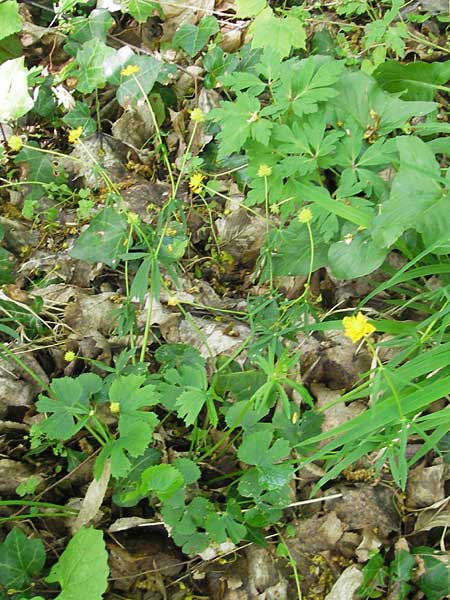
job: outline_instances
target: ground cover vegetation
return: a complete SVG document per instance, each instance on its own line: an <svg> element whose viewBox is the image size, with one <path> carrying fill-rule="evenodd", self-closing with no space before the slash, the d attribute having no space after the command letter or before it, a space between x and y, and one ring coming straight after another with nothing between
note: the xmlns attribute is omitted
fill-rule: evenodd
<svg viewBox="0 0 450 600"><path fill-rule="evenodd" d="M450 595L448 551L450 340L450 223L448 1L354 0L271 2L264 0L161 2L146 0L62 0L58 2L0 2L0 452L0 598L15 600L57 598L61 600L238 598L439 600Z"/></svg>

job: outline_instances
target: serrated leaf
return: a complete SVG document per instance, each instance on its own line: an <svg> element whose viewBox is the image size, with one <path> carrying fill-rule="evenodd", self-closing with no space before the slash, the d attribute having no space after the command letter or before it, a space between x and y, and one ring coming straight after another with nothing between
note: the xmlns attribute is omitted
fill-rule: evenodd
<svg viewBox="0 0 450 600"><path fill-rule="evenodd" d="M174 466L179 470L183 477L186 484L189 485L196 482L201 476L201 471L195 462L190 459L182 457L179 457L174 460Z"/></svg>
<svg viewBox="0 0 450 600"><path fill-rule="evenodd" d="M117 477L117 472L114 468L114 460L122 462L125 451L133 457L142 455L151 441L154 428L159 421L155 413L141 410L153 406L159 402L159 395L153 385L143 385L145 381L145 376L131 374L117 377L110 386L109 395L110 402L119 406L119 417L118 428L121 438L115 442L112 454L112 475ZM124 474L120 471L119 475Z"/></svg>
<svg viewBox="0 0 450 600"><path fill-rule="evenodd" d="M210 117L221 124L222 128L218 136L220 143L220 149L218 155L219 160L235 152L239 152L251 134L252 125L259 118L260 104L258 100L246 94L238 93L234 102L222 102L220 109L216 109L210 112Z"/></svg>
<svg viewBox="0 0 450 600"><path fill-rule="evenodd" d="M20 589L26 586L30 581L32 576L40 572L44 566L46 557L44 546L41 540L37 539L28 539L21 529L15 528L10 531L5 540L0 546L0 584L7 589Z"/></svg>
<svg viewBox="0 0 450 600"><path fill-rule="evenodd" d="M292 16L286 16L280 17L276 16L271 8L267 7L258 14L249 29L249 33L253 35L252 40L252 48L265 48L268 46L278 54L282 58L288 56L292 49L305 49L306 37L306 33L303 23L298 19Z"/></svg>
<svg viewBox="0 0 450 600"><path fill-rule="evenodd" d="M141 493L147 496L149 492L153 492L160 500L166 500L173 496L176 491L184 485L184 479L182 475L174 466L167 464L159 464L161 465L151 466L142 473L141 480Z"/></svg>
<svg viewBox="0 0 450 600"><path fill-rule="evenodd" d="M83 418L89 415L90 406L89 401L90 396L101 389L101 379L93 374L83 374L77 378L65 377L53 380L50 386L53 395L52 399L41 394L36 406L40 412L48 413L46 418L37 425L38 430L48 435L51 439L60 440L67 440L82 428L85 422ZM83 381L89 385L84 386Z"/></svg>
<svg viewBox="0 0 450 600"><path fill-rule="evenodd" d="M72 257L89 262L102 262L112 267L117 265L119 255L123 253L124 248L123 243L126 237L127 225L126 217L110 206L104 209L93 218L89 226L76 240L70 252Z"/></svg>
<svg viewBox="0 0 450 600"><path fill-rule="evenodd" d="M101 600L107 587L107 578L109 573L108 562L108 554L106 550L102 532L91 528L83 528L78 531L70 541L57 563L53 566L46 580L50 583L58 582L62 590L54 600L79 600L81 589L83 600Z"/></svg>
<svg viewBox="0 0 450 600"><path fill-rule="evenodd" d="M237 454L240 460L248 464L260 467L268 466L288 456L290 449L289 443L283 439L278 439L271 445L273 435L271 431L260 431L244 437L242 443L239 448Z"/></svg>
<svg viewBox="0 0 450 600"><path fill-rule="evenodd" d="M33 107L34 102L28 92L28 71L24 66L24 57L20 57L15 59L9 60L0 65L0 79L1 83L0 90L0 121L5 122L17 119L26 114Z"/></svg>
<svg viewBox="0 0 450 600"><path fill-rule="evenodd" d="M195 56L204 46L210 37L218 32L219 30L217 19L211 15L207 15L201 19L197 26L190 24L184 24L176 31L173 37L172 43L175 48L181 48L191 57Z"/></svg>
<svg viewBox="0 0 450 600"><path fill-rule="evenodd" d="M21 31L22 25L18 9L18 3L14 0L8 0L0 4L0 40L20 31Z"/></svg>
<svg viewBox="0 0 450 600"><path fill-rule="evenodd" d="M178 397L175 404L178 416L184 420L187 426L194 425L201 410L208 400L208 393L199 389L197 390L187 390L182 392Z"/></svg>
<svg viewBox="0 0 450 600"><path fill-rule="evenodd" d="M106 60L114 55L117 51L107 46L103 41L94 38L84 43L77 52L76 56L76 60L79 66L76 74L78 81L76 89L83 93L91 93L96 89L104 86L106 79L104 64Z"/></svg>

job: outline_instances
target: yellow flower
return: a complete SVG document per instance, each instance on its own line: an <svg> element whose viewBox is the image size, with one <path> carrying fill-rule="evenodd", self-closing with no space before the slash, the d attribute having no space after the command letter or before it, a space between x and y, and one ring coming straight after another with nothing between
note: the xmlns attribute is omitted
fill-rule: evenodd
<svg viewBox="0 0 450 600"><path fill-rule="evenodd" d="M204 175L200 173L195 173L190 177L189 182L189 186L193 193L195 193L199 194L203 188L203 185Z"/></svg>
<svg viewBox="0 0 450 600"><path fill-rule="evenodd" d="M272 168L269 166L265 164L261 164L258 171L258 176L261 177L269 177L272 173Z"/></svg>
<svg viewBox="0 0 450 600"><path fill-rule="evenodd" d="M118 402L111 402L109 406L111 412L114 413L119 413L120 411L120 403Z"/></svg>
<svg viewBox="0 0 450 600"><path fill-rule="evenodd" d="M72 351L67 351L64 355L64 359L66 362L70 362L74 360L76 358L76 354Z"/></svg>
<svg viewBox="0 0 450 600"><path fill-rule="evenodd" d="M20 137L16 135L12 135L8 140L8 144L12 151L19 152L23 145L22 139Z"/></svg>
<svg viewBox="0 0 450 600"><path fill-rule="evenodd" d="M201 123L205 121L205 116L203 112L200 108L194 108L194 109L190 111L190 119L195 123Z"/></svg>
<svg viewBox="0 0 450 600"><path fill-rule="evenodd" d="M167 301L168 306L177 306L179 301L178 302L178 298L175 296L170 296Z"/></svg>
<svg viewBox="0 0 450 600"><path fill-rule="evenodd" d="M129 225L133 225L134 226L139 225L140 221L140 218L138 214L134 212L131 211L127 213L127 221Z"/></svg>
<svg viewBox="0 0 450 600"><path fill-rule="evenodd" d="M355 343L363 338L371 335L376 329L373 325L369 323L367 318L360 312L356 316L348 317L344 317L342 321L343 326L345 335L351 339Z"/></svg>
<svg viewBox="0 0 450 600"><path fill-rule="evenodd" d="M69 143L75 144L79 143L80 138L83 132L83 130L82 126L79 126L79 127L69 132L68 139Z"/></svg>
<svg viewBox="0 0 450 600"><path fill-rule="evenodd" d="M311 210L308 208L303 208L300 212L298 216L298 221L299 219L300 223L306 224L310 222L312 220L313 216Z"/></svg>
<svg viewBox="0 0 450 600"><path fill-rule="evenodd" d="M129 76L136 73L140 71L140 67L136 65L128 65L128 66L122 69L120 73L123 76Z"/></svg>

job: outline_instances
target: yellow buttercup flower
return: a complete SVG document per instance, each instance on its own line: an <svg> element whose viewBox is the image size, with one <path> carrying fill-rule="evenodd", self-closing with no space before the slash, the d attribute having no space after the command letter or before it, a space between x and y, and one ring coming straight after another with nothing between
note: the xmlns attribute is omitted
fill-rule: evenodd
<svg viewBox="0 0 450 600"><path fill-rule="evenodd" d="M12 135L8 140L8 145L14 152L18 152L22 148L23 144L21 137L16 135Z"/></svg>
<svg viewBox="0 0 450 600"><path fill-rule="evenodd" d="M194 108L194 109L190 111L190 119L195 123L201 123L205 121L205 115L203 111L199 108Z"/></svg>
<svg viewBox="0 0 450 600"><path fill-rule="evenodd" d="M348 317L343 318L342 322L344 329L344 334L348 337L355 343L362 339L371 335L376 329L373 325L369 323L367 318L360 312L356 316Z"/></svg>
<svg viewBox="0 0 450 600"><path fill-rule="evenodd" d="M128 66L122 69L120 73L123 76L129 76L133 74L137 73L140 71L140 67L136 65L128 65Z"/></svg>
<svg viewBox="0 0 450 600"><path fill-rule="evenodd" d="M200 173L195 173L190 177L189 182L189 186L193 193L197 193L198 194L202 191L203 187L203 185L204 175Z"/></svg>
<svg viewBox="0 0 450 600"><path fill-rule="evenodd" d="M64 359L66 362L70 362L74 360L76 358L76 354L72 351L67 351L64 355Z"/></svg>
<svg viewBox="0 0 450 600"><path fill-rule="evenodd" d="M306 224L310 222L312 220L313 216L311 210L308 208L303 208L300 212L298 216L298 221L299 219L300 223Z"/></svg>
<svg viewBox="0 0 450 600"><path fill-rule="evenodd" d="M261 164L258 170L258 176L261 177L269 177L272 173L272 168L269 166L265 164Z"/></svg>
<svg viewBox="0 0 450 600"><path fill-rule="evenodd" d="M177 306L179 302L177 297L175 296L170 296L167 301L167 305L172 307Z"/></svg>
<svg viewBox="0 0 450 600"><path fill-rule="evenodd" d="M120 411L120 403L118 402L111 402L109 406L111 412L114 413L119 413Z"/></svg>
<svg viewBox="0 0 450 600"><path fill-rule="evenodd" d="M75 129L74 129L69 132L68 139L69 143L75 144L79 143L83 130L82 126L80 126Z"/></svg>

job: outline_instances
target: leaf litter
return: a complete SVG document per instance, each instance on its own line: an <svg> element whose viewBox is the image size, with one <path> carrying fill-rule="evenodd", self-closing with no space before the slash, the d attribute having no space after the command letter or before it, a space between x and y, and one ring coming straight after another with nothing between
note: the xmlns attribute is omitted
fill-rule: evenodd
<svg viewBox="0 0 450 600"><path fill-rule="evenodd" d="M24 586L46 561L41 541L23 537L42 530L47 551L56 544L59 559L46 576L46 584L58 583L62 589L58 599L73 598L86 583L84 563L94 562L106 581L107 557L100 530L109 531L109 590L104 597L188 598L197 593L210 598L267 600L299 597L291 573L295 562L305 599L356 600L364 578L362 568L379 548L395 551L392 540L403 533L412 534L416 545L433 544L436 533L447 530L448 463L435 453L424 454L410 474L404 493L390 478L386 468L374 475L380 450L374 449L350 465L320 493L312 488L325 475L323 460L303 466L289 484L291 505L278 519L287 541L258 514L267 543L257 535L237 548L231 532L238 522L216 523L206 502L190 515L189 507L203 485L180 468L192 496L174 509L185 511L187 536L203 534L205 522L197 529L188 522L204 512L227 540L189 552L189 540L172 543L171 528L160 507L110 502L110 464L117 483L126 464L144 453L139 438L150 437L157 424L156 446L165 466L188 457L187 429L171 420L158 426L159 414L138 408L149 407L148 395L159 395L140 375L129 373L125 356L132 337L120 320L127 302L123 271L116 269L125 250L127 223L121 208L138 216L142 223L156 225L171 196L162 150L157 144L149 154L142 149L156 133L153 115L159 98L133 104L133 85L125 84L112 106L111 136L97 131L72 148L61 142L65 157L55 161L69 176L72 191L87 189L94 202L80 222L78 209L57 205L57 218L52 218L52 202L42 203L49 216L34 225L22 218L28 195L12 192L5 200L0 221L4 235L3 244L16 260L17 290L26 290L28 281L40 279L39 285L19 300L2 290L2 321L19 336L14 349L28 370L2 359L0 382L1 451L2 499L16 498L16 489L37 477L29 497L81 508L76 516L66 516L64 528L43 517L25 520L4 537L0 549L4 555L13 541L35 555L24 567L23 581L16 581L0 570L0 584ZM183 344L198 351L172 363L159 359L165 378L163 404L192 426L201 410L207 410L212 439L221 447L222 439L203 378L210 376L221 360L233 367L219 383L236 403L244 389L254 391L256 374L248 364L259 350L246 347L253 330L246 308L248 291L263 298L267 285L255 286L270 229L279 226L278 212L249 206L234 179L208 172L214 160L206 155L208 196L195 199L181 182L178 199L188 205L189 242L182 274L172 277L170 253L163 272L163 286L155 297L149 293L131 298L138 334L132 342L138 349L145 341L146 323L150 326L150 345ZM160 3L165 18L157 45L175 41L175 48L147 53L159 60L165 53L172 64L183 64L172 80L176 101L169 98L160 119L171 121L166 144L178 169L194 171L215 134L202 124L195 131L187 115L197 105L206 114L219 107L219 77L215 83L205 55L199 53L220 29L220 48L231 53L240 49L248 21L232 20L234 4L206 2ZM365 382L374 357L363 347L356 347L336 329L295 334L289 349L301 349L301 367L288 373L297 384L305 384L322 419L310 437L346 424L378 400L361 394L347 401L346 394ZM286 440L274 439L263 418L248 414L249 431L240 442L231 443L219 461L204 457L201 468L216 475L219 498L233 470L250 465L247 487L252 487L256 476L270 487L277 478L286 478L281 461L291 452ZM93 378L116 372L120 378L97 410L104 424L129 442L99 451L78 421L90 415L97 380L89 379L70 390L73 411L64 415L42 387L49 384L57 399L57 382L91 372ZM338 309L357 305L374 287L389 279L385 271L372 273L370 278L340 280L327 268L318 268L314 279L279 276L290 286L289 301L313 289L319 304L330 293ZM45 66L49 47L56 64L67 62L60 31L34 24L34 13L21 5L25 22L20 37L28 55L34 51ZM7 425L12 422L48 434L63 426L66 438L75 437L69 447L40 455L29 449L20 430ZM13 107L11 98L0 99L10 112L1 116L6 121L29 109L34 100L25 93L23 103ZM280 400L273 410L285 427L295 425L295 412L287 416ZM178 484L173 472L166 471L166 487L154 488L160 499ZM374 310L397 297L381 289L370 306ZM101 598L107 587L95 579L86 597ZM105 190L105 176L121 190L113 203L104 201L113 188ZM139 47L146 48L150 43L137 13ZM426 14L434 19L444 13L441 4L433 2ZM230 111L226 144L234 144L233 115ZM304 401L294 386L286 397L294 405ZM99 89L100 110L111 109L105 90ZM425 579L416 597L434 598ZM2 516L20 517L20 509L1 506ZM266 134L247 124L256 145ZM93 73L77 89L90 93ZM128 492L143 498L136 479ZM150 481L153 466L150 461L142 481ZM67 462L60 487L60 456ZM421 308L412 306L406 318L413 319ZM261 45L256 21L253 46ZM188 366L175 377L173 364ZM402 15L423 9L414 3ZM402 269L398 253L388 257ZM61 539L76 533L65 549ZM268 308L263 326L272 327ZM46 412L45 420L37 416L35 407ZM29 369L39 376L41 384L29 376ZM207 264L198 276L195 264ZM78 554L80 563L73 569L73 556ZM315 503L305 505L312 491ZM413 50L424 53L418 41ZM176 231L167 244L176 243ZM80 478L80 466L89 465ZM23 312L29 319L21 326ZM414 439L404 449L412 450Z"/></svg>

